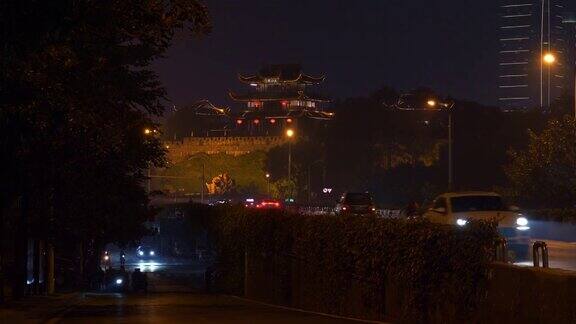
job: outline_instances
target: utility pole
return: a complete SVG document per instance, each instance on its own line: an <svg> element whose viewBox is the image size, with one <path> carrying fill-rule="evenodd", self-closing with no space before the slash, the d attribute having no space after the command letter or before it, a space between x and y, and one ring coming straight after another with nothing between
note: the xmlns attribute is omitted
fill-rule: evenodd
<svg viewBox="0 0 576 324"><path fill-rule="evenodd" d="M201 202L203 205L204 201L204 196L205 178L205 164L203 161L202 166L202 175L201 192Z"/></svg>

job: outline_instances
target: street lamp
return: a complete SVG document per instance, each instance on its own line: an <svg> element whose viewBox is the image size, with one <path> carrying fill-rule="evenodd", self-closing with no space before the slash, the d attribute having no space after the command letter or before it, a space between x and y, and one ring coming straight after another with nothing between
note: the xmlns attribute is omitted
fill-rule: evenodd
<svg viewBox="0 0 576 324"><path fill-rule="evenodd" d="M550 66L556 63L556 57L553 53L549 52L550 53L547 53L542 57L542 61L548 65ZM574 88L574 118L576 121L576 68L574 72L575 73L574 78L575 85Z"/></svg>
<svg viewBox="0 0 576 324"><path fill-rule="evenodd" d="M267 193L269 197L270 195L270 175L271 174L267 173L265 175L267 182Z"/></svg>
<svg viewBox="0 0 576 324"><path fill-rule="evenodd" d="M292 150L291 146L292 142L291 139L295 136L295 132L293 129L289 128L290 129L287 129L285 134L288 139L288 180L291 181L291 170Z"/></svg>
<svg viewBox="0 0 576 324"><path fill-rule="evenodd" d="M448 102L450 103L436 101L436 100L431 99L427 101L428 106L434 108L438 106L447 110L448 114L448 190L452 192L453 184L453 128L452 109L454 105L454 102Z"/></svg>
<svg viewBox="0 0 576 324"><path fill-rule="evenodd" d="M556 59L555 55L552 53L546 53L543 57L544 63L548 64L552 64L555 63Z"/></svg>

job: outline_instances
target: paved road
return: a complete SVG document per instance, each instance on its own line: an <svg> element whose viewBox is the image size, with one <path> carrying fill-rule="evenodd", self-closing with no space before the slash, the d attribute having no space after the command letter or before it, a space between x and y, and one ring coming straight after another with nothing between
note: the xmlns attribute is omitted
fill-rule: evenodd
<svg viewBox="0 0 576 324"><path fill-rule="evenodd" d="M88 294L75 306L50 319L48 323L120 323L214 323L229 324L248 323L252 324L277 323L358 323L354 321L294 311L263 305L226 296L204 295L176 293L164 293L162 294L134 295L127 296L111 294Z"/></svg>
<svg viewBox="0 0 576 324"><path fill-rule="evenodd" d="M576 242L569 242L549 240L539 239L546 242L549 254L549 263L551 268L556 268L576 271ZM531 246L525 246L523 250L524 257L514 264L525 266L533 266ZM540 240L538 239L531 239L532 242Z"/></svg>

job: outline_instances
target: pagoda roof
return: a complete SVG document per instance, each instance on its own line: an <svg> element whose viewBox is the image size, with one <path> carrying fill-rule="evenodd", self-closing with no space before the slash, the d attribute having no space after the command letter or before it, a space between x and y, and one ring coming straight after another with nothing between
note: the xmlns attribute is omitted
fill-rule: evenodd
<svg viewBox="0 0 576 324"><path fill-rule="evenodd" d="M187 108L191 110L197 115L208 116L227 116L229 111L227 108L221 108L217 107L207 100L199 100Z"/></svg>
<svg viewBox="0 0 576 324"><path fill-rule="evenodd" d="M261 111L244 111L239 117L243 119L252 119L256 118L267 119L277 119L300 118L305 118L325 120L329 120L334 117L334 113L330 112L319 111L309 110L291 110L286 112L274 115L267 114Z"/></svg>
<svg viewBox="0 0 576 324"><path fill-rule="evenodd" d="M236 101L268 101L291 100L306 100L320 102L327 102L331 101L327 98L316 94L308 94L303 91L299 90L300 91L293 91L274 93L276 92L257 92L242 94L238 94L230 91L229 94L230 98Z"/></svg>
<svg viewBox="0 0 576 324"><path fill-rule="evenodd" d="M265 66L255 75L246 76L239 74L238 77L240 81L248 84L253 83L259 84L260 83L265 83L267 79L274 79L273 83L290 83L313 84L317 84L323 82L325 78L324 76L316 77L304 74L300 64L276 64Z"/></svg>

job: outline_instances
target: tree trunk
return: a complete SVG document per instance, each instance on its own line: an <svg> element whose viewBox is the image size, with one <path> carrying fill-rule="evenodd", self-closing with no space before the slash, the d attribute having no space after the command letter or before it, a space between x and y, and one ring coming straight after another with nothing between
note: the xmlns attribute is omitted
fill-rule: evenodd
<svg viewBox="0 0 576 324"><path fill-rule="evenodd" d="M54 256L54 246L50 243L46 243L46 251L45 255L46 257L44 265L45 267L44 275L45 281L45 288L46 286L45 292L49 295L54 293L55 289L55 280L54 275L55 277Z"/></svg>
<svg viewBox="0 0 576 324"><path fill-rule="evenodd" d="M28 216L29 208L26 193L20 197L19 206L20 218L19 216L16 225L15 246L14 250L15 252L13 286L13 295L14 299L20 299L25 295L27 280L27 269L28 239Z"/></svg>
<svg viewBox="0 0 576 324"><path fill-rule="evenodd" d="M40 294L40 273L42 249L41 244L41 240L36 238L37 239L33 239L33 263L32 265L33 269L33 273L32 294Z"/></svg>

